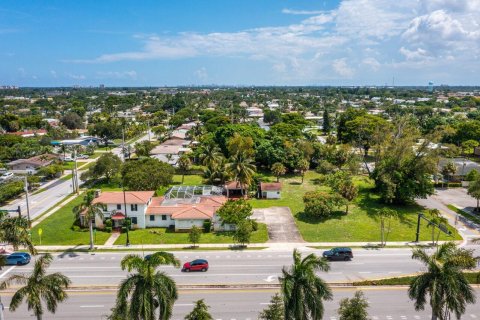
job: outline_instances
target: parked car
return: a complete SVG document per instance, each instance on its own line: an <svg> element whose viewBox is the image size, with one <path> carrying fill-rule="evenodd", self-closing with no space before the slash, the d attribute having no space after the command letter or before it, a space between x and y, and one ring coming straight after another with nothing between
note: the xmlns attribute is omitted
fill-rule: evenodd
<svg viewBox="0 0 480 320"><path fill-rule="evenodd" d="M186 262L183 266L182 271L186 272L195 271L200 271L205 272L208 270L209 266L208 261L203 259L197 259L190 262Z"/></svg>
<svg viewBox="0 0 480 320"><path fill-rule="evenodd" d="M331 261L348 261L352 259L353 258L353 254L351 248L345 247L337 247L335 248L330 249L332 250L324 251L323 253L323 257Z"/></svg>
<svg viewBox="0 0 480 320"><path fill-rule="evenodd" d="M89 156L84 154L78 154L77 157L77 159L89 159Z"/></svg>
<svg viewBox="0 0 480 320"><path fill-rule="evenodd" d="M31 259L31 258L30 254L22 252L15 252L7 256L6 257L6 265L25 265L29 263Z"/></svg>
<svg viewBox="0 0 480 320"><path fill-rule="evenodd" d="M64 157L62 160L65 162L70 162L75 160L71 157L69 156L68 156Z"/></svg>
<svg viewBox="0 0 480 320"><path fill-rule="evenodd" d="M11 172L6 172L4 173L0 176L0 180L3 181L5 181L10 179L15 175Z"/></svg>

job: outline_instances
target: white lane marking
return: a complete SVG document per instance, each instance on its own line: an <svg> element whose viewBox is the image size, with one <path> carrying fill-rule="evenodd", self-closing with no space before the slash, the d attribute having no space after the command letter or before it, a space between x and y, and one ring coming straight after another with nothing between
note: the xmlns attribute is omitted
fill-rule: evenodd
<svg viewBox="0 0 480 320"><path fill-rule="evenodd" d="M387 319L390 320L392 319L392 316L386 316Z"/></svg>
<svg viewBox="0 0 480 320"><path fill-rule="evenodd" d="M343 274L343 272L330 272L327 274L330 274L333 275L331 274L336 275Z"/></svg>
<svg viewBox="0 0 480 320"><path fill-rule="evenodd" d="M174 305L178 307L179 305L180 307L185 306L193 306L194 304L189 303L191 304L186 303L184 304L176 304Z"/></svg>
<svg viewBox="0 0 480 320"><path fill-rule="evenodd" d="M12 266L9 268L4 272L0 275L0 278L3 278L5 276L16 267L14 266Z"/></svg>
<svg viewBox="0 0 480 320"><path fill-rule="evenodd" d="M414 318L416 319L420 319L421 317L417 315L415 315Z"/></svg>
<svg viewBox="0 0 480 320"><path fill-rule="evenodd" d="M105 306L103 305L83 305L85 306L80 306L80 308L102 308Z"/></svg>
<svg viewBox="0 0 480 320"><path fill-rule="evenodd" d="M260 303L260 305L268 305L272 304L269 302L265 302L267 303Z"/></svg>
<svg viewBox="0 0 480 320"><path fill-rule="evenodd" d="M407 317L402 315L401 318L402 319L407 319Z"/></svg>
<svg viewBox="0 0 480 320"><path fill-rule="evenodd" d="M377 320L380 318L377 316L372 316L372 320Z"/></svg>
<svg viewBox="0 0 480 320"><path fill-rule="evenodd" d="M400 271L390 271L392 272L388 272L388 274L399 274L403 272Z"/></svg>
<svg viewBox="0 0 480 320"><path fill-rule="evenodd" d="M115 260L117 258L115 257L111 257L111 260Z"/></svg>
<svg viewBox="0 0 480 320"><path fill-rule="evenodd" d="M473 314L471 314L470 317L473 318L477 318L477 316Z"/></svg>
<svg viewBox="0 0 480 320"><path fill-rule="evenodd" d="M370 274L373 272L365 271L362 271L357 273L361 274Z"/></svg>

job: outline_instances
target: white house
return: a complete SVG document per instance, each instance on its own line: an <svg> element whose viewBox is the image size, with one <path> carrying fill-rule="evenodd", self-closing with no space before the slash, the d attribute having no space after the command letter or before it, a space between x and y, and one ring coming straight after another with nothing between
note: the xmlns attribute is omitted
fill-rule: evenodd
<svg viewBox="0 0 480 320"><path fill-rule="evenodd" d="M260 185L260 196L261 198L270 199L280 199L281 197L281 193L282 185L280 182L276 182L270 183L261 182Z"/></svg>

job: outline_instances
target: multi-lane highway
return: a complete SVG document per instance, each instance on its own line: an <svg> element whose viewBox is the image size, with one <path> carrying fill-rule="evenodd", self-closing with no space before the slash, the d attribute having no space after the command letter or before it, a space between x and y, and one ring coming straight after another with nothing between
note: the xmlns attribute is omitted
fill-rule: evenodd
<svg viewBox="0 0 480 320"><path fill-rule="evenodd" d="M170 266L166 266L161 268L175 279L178 284L199 284L276 283L282 267L292 264L292 252L280 252L247 250L242 252L220 251L178 252L174 254L182 263L198 258L208 259L210 266L209 271L204 273L183 273L178 269ZM376 250L354 249L354 260L347 262L331 262L331 270L327 273L321 273L322 277L330 282L349 282L368 279L397 276L414 273L420 271L422 267L420 263L410 258L412 252L408 249L390 249ZM59 271L70 277L75 286L95 285L100 286L109 286L116 285L128 274L120 269L120 262L126 253L57 253L50 269L53 273ZM27 273L32 270L32 263L30 265L5 269L4 274L0 274L0 278L9 274L22 272ZM321 255L322 250L315 250L314 253ZM143 252L133 252L141 255Z"/></svg>
<svg viewBox="0 0 480 320"><path fill-rule="evenodd" d="M217 289L209 290L179 290L179 298L175 303L173 319L181 319L192 310L195 301L203 298L210 307L210 311L214 319L234 319L238 320L257 319L259 312L268 306L271 296L277 292L275 289L243 289L237 290ZM372 320L426 320L431 318L429 306L423 311L415 311L412 301L408 298L407 289L403 287L389 288L378 288L359 288L364 292L369 303L369 315ZM70 320L75 319L104 319L114 305L115 297L115 291L113 291L70 292L68 301L60 305L55 315L45 314L44 319ZM352 297L357 288L333 288L334 300L325 302L325 314L324 319L334 320L338 318L337 310L341 299L347 297ZM17 311L11 312L6 308L5 313L5 319L30 319L34 317L23 304ZM467 306L467 311L463 319L480 319L480 304ZM2 301L8 306L12 294L3 294ZM476 289L477 295L480 293L480 289Z"/></svg>

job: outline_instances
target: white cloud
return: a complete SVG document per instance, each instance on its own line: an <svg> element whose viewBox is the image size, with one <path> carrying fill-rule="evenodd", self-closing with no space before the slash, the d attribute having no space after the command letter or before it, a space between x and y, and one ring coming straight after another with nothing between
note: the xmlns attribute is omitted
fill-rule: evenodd
<svg viewBox="0 0 480 320"><path fill-rule="evenodd" d="M67 72L67 77L68 77L74 80L85 80L86 78L86 76L84 75L79 75L68 73Z"/></svg>
<svg viewBox="0 0 480 320"><path fill-rule="evenodd" d="M348 66L346 58L340 58L342 59L337 59L332 62L332 66L335 72L339 75L346 78L352 78L354 74L354 70Z"/></svg>
<svg viewBox="0 0 480 320"><path fill-rule="evenodd" d="M322 14L326 11L318 10L297 10L285 8L285 9L282 10L282 13L286 14L297 15L313 15Z"/></svg>
<svg viewBox="0 0 480 320"><path fill-rule="evenodd" d="M136 80L137 78L137 72L133 70L131 71L125 71L121 72L117 71L97 72L97 78L104 79L129 79Z"/></svg>
<svg viewBox="0 0 480 320"><path fill-rule="evenodd" d="M138 49L124 52L107 53L91 59L70 60L79 63L112 63L120 61L132 61L178 59L201 57L226 57L267 64L273 72L273 76L292 80L299 79L305 82L312 80L347 79L355 79L371 72L382 73L390 77L393 67L397 72L400 67L408 73L409 68L416 69L421 68L423 61L432 67L442 65L444 70L457 68L459 63L472 66L476 70L480 72L478 61L480 54L480 0L430 0L426 1L414 0L393 1L389 0L342 0L337 9L330 11L316 11L285 9L281 11L285 14L299 15L297 22L278 26L268 26L231 32L217 32L209 33L187 32L173 34L160 32L156 34L137 34L133 37L141 43ZM196 76L201 78L201 69L195 72Z"/></svg>
<svg viewBox="0 0 480 320"><path fill-rule="evenodd" d="M203 81L208 79L208 73L206 68L205 67L201 67L201 68L195 71L194 73L195 75L198 79Z"/></svg>

